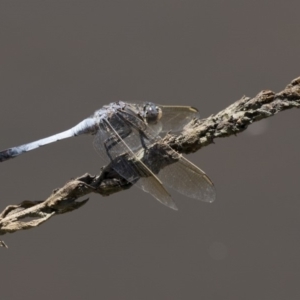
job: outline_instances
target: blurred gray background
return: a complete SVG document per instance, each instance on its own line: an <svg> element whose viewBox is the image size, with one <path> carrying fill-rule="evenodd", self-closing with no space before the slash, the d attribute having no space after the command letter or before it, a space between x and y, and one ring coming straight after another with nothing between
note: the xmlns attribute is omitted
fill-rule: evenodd
<svg viewBox="0 0 300 300"><path fill-rule="evenodd" d="M172 192L180 211L176 212L161 205L149 195L135 188L104 198L92 194L88 204L78 211L55 218L38 228L1 237L9 246L8 250L0 249L1 274L1 299L254 299L300 299L300 264L299 141L299 111L291 110L254 125L238 136L218 140L212 145L188 157L205 171L214 181L218 194L216 202L209 204L189 199ZM0 149L15 146L68 129L106 104L118 100L146 100L164 104L192 105L199 108L202 118L216 113L244 95L254 96L264 88L279 92L293 79L299 76L300 33L299 1L193 1L171 0L149 1L0 1ZM28 199L45 199L54 188L60 187L71 178L89 172L95 175L103 164L94 150L91 137L80 137L53 144L0 165L1 188L0 192L1 208Z"/></svg>

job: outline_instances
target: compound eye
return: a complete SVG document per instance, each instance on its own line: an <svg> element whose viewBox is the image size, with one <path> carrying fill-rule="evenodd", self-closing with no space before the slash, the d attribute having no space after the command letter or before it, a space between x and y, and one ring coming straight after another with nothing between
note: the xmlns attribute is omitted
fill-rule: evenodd
<svg viewBox="0 0 300 300"><path fill-rule="evenodd" d="M144 108L146 122L149 124L153 124L157 123L160 119L162 114L161 110L159 107L152 103L147 103Z"/></svg>

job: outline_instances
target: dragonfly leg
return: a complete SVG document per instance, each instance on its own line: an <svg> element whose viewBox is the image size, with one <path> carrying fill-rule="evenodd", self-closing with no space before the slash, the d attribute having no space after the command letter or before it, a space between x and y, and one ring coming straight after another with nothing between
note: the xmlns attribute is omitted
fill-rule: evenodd
<svg viewBox="0 0 300 300"><path fill-rule="evenodd" d="M112 157L109 151L111 148L109 148L108 144L109 140L108 142L109 139L105 140L107 141L104 141L104 145L106 152L107 155L111 161L113 161Z"/></svg>
<svg viewBox="0 0 300 300"><path fill-rule="evenodd" d="M146 146L145 140L149 140L148 139L144 132L140 130L139 129L139 133L142 147L146 150L147 148L147 144Z"/></svg>

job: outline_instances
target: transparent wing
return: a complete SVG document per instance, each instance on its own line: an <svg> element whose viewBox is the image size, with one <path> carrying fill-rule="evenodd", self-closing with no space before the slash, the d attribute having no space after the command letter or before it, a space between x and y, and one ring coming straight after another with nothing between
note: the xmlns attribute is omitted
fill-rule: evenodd
<svg viewBox="0 0 300 300"><path fill-rule="evenodd" d="M161 134L166 133L170 131L175 132L181 131L185 125L189 123L193 118L199 117L199 113L197 109L191 106L161 105L157 105L162 111L162 117L158 123L149 125L152 130L152 134L155 136L161 133ZM145 102L135 101L135 103L131 103L127 102L130 107L137 105L143 107L145 104Z"/></svg>
<svg viewBox="0 0 300 300"><path fill-rule="evenodd" d="M202 170L182 156L176 163L169 165L163 169L159 172L158 176L162 181L166 185L174 189L180 193L194 199L212 203L216 197L216 192L213 184L209 177Z"/></svg>
<svg viewBox="0 0 300 300"><path fill-rule="evenodd" d="M194 118L199 117L199 113L197 109L189 106L169 106L159 105L159 106L162 110L162 116L160 120L162 124L162 132L166 132L170 131L175 132L182 130L182 128Z"/></svg>
<svg viewBox="0 0 300 300"><path fill-rule="evenodd" d="M212 202L216 199L216 194L214 186L212 182L206 174L199 168L167 145L166 144L158 150L161 152L155 155L156 159L150 159L150 155L148 161L144 159L144 162L148 167L154 173L167 185L180 193L189 197L207 202ZM155 142L163 142L159 136L155 137L153 131L143 121L138 118L134 118L131 125L136 128L140 128L149 141L149 145ZM170 158L176 162L168 165L162 168L168 158ZM129 116L128 119L131 123L131 119ZM121 114L125 114L122 111ZM142 153L145 151L139 151Z"/></svg>
<svg viewBox="0 0 300 300"><path fill-rule="evenodd" d="M116 113L111 122L104 120L94 140L94 145L103 158L110 157L114 162L113 167L122 177L154 196L159 201L163 204L173 209L178 210L170 195L164 187L161 181L156 176L134 153L131 148L135 149L139 149L141 146L139 135L136 129L129 126Z"/></svg>

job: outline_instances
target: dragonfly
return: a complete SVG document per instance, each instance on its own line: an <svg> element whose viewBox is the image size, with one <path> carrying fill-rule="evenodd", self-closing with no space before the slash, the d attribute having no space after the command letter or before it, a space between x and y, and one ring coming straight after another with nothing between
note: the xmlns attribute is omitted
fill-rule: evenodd
<svg viewBox="0 0 300 300"><path fill-rule="evenodd" d="M198 110L189 106L158 105L152 102L132 103L118 101L104 106L89 117L85 119L75 126L63 132L30 143L0 151L0 162L2 162L43 146L60 140L85 134L94 135L94 146L97 151L107 163L112 163L113 169L128 182L149 193L161 203L177 211L177 207L165 185L188 197L207 202L213 202L216 197L215 186L205 172L163 142L162 138L169 132L178 132L189 122L198 115ZM158 144L164 147L151 147Z"/></svg>

